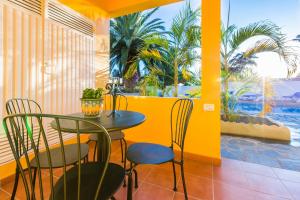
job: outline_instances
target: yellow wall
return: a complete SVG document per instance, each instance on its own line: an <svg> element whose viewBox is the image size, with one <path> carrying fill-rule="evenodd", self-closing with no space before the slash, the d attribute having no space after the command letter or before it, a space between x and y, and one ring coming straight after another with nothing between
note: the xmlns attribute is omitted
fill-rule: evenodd
<svg viewBox="0 0 300 200"><path fill-rule="evenodd" d="M176 100L176 98L166 98L132 97L128 97L128 109L143 113L146 117L146 121L139 126L126 131L126 139L131 141L142 142L152 142L170 146L170 111L173 104ZM203 101L195 98L194 103L194 108L187 133L185 144L185 152L186 152L198 155L202 157L206 157L213 158L213 160L220 160L220 141L219 118L219 114L202 112ZM209 101L212 103L218 103L216 102Z"/></svg>
<svg viewBox="0 0 300 200"><path fill-rule="evenodd" d="M220 58L219 54L220 48L220 0L203 0L202 3L202 85L202 95L200 100L194 99L194 107L187 134L185 146L185 151L191 153L201 156L213 158L219 160L221 159L220 150ZM126 138L132 141L147 141L170 145L170 110L172 105L176 99L172 98L133 97L129 97L129 110L133 110L141 112L145 114L147 119L142 125L127 131ZM203 105L204 103L215 104L215 112L203 112Z"/></svg>

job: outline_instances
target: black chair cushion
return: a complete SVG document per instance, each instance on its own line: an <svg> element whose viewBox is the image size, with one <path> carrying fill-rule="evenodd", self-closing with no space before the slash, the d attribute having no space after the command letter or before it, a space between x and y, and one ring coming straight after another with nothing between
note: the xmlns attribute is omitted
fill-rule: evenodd
<svg viewBox="0 0 300 200"><path fill-rule="evenodd" d="M118 130L119 131L114 131L108 132L111 139L112 140L119 140L125 137L124 133L122 131ZM93 134L89 135L89 140L92 141L98 141L97 134Z"/></svg>
<svg viewBox="0 0 300 200"><path fill-rule="evenodd" d="M94 199L99 182L99 180L103 172L104 164L97 162L86 163L81 165L81 178L80 195L80 199L85 200L94 200ZM108 199L113 196L113 195L119 188L124 180L125 176L125 172L124 168L119 165L113 163L109 163L100 192L98 200L104 200ZM67 183L67 200L73 200L77 199L78 185L77 187L78 173L78 165L66 171ZM64 200L64 179L62 175L57 182L54 187L54 200Z"/></svg>
<svg viewBox="0 0 300 200"><path fill-rule="evenodd" d="M65 145L64 148L65 153L66 165L70 165L74 164L78 162L78 153L77 155L78 149L78 144L72 144L68 145ZM51 157L52 167L55 168L63 167L63 159L60 146L56 148L50 149L50 153ZM46 151L39 153L39 157L40 165L41 168L49 168L47 153ZM80 144L81 152L81 159L88 155L89 147L87 144ZM32 167L37 167L36 158L33 158L30 163Z"/></svg>
<svg viewBox="0 0 300 200"><path fill-rule="evenodd" d="M159 164L171 161L174 157L174 153L172 149L168 147L162 145L149 143L136 143L134 144L129 146L127 153L127 159L132 162L138 164Z"/></svg>

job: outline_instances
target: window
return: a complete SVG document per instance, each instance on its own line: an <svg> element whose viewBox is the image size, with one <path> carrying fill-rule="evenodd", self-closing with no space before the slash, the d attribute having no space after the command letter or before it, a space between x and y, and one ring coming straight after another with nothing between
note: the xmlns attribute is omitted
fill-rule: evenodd
<svg viewBox="0 0 300 200"><path fill-rule="evenodd" d="M114 77L121 77L124 81L124 92L130 95L169 97L200 97L201 89L201 66L201 43L200 10L200 1L196 0L191 0L177 3L149 10L115 18L110 20L110 75Z"/></svg>

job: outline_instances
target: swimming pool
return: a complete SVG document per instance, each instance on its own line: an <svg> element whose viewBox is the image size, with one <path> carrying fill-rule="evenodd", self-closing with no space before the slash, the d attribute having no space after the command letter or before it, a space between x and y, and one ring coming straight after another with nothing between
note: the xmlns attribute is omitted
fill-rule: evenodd
<svg viewBox="0 0 300 200"><path fill-rule="evenodd" d="M300 107L285 106L279 105L281 106L275 106L272 108L272 112L268 113L267 116L272 119L278 122L280 122L286 126L291 130L292 142L290 142L294 145L300 146ZM255 115L259 114L262 110L262 104L260 103L247 103L243 102L237 104L235 109L237 112L241 112L246 113L251 115Z"/></svg>

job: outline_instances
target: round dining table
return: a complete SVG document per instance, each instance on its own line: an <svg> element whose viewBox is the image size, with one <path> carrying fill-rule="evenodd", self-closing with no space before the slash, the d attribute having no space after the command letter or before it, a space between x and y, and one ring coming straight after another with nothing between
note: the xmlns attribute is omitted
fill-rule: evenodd
<svg viewBox="0 0 300 200"><path fill-rule="evenodd" d="M122 130L130 128L137 126L145 121L145 117L142 113L131 111L121 111L123 110L117 111L113 116L111 110L104 110L102 114L96 117L90 117L86 116L82 113L73 113L66 116L78 117L98 124L103 126L108 132L113 131ZM79 126L79 130L80 134L95 134L99 133L99 128L97 128L92 124L84 122L80 122ZM73 133L77 133L76 124L70 120L66 120L62 119L60 122L60 129L62 132ZM101 138L101 134L98 134L98 161L102 161L106 159L104 156L105 154L106 145ZM51 127L57 130L57 125L55 121L51 121Z"/></svg>

